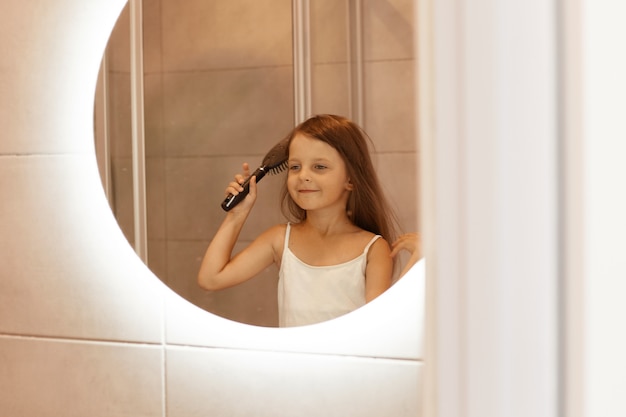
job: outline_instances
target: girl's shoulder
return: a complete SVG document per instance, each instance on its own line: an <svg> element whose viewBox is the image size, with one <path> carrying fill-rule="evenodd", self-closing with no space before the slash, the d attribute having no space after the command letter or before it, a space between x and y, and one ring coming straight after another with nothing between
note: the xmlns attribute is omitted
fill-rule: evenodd
<svg viewBox="0 0 626 417"><path fill-rule="evenodd" d="M389 249L389 243L385 240L383 236L374 233L365 229L360 228L355 225L355 229L346 236L349 241L351 241L351 244L363 250L367 248L369 252L376 248L377 251L381 250L386 253Z"/></svg>
<svg viewBox="0 0 626 417"><path fill-rule="evenodd" d="M359 227L355 225L354 236L358 236L362 239L371 240L375 238L376 236L380 236L375 240L384 240L383 236L381 235L376 234L368 230Z"/></svg>
<svg viewBox="0 0 626 417"><path fill-rule="evenodd" d="M346 247L352 247L352 251L360 253L366 253L367 255L368 262L373 259L388 258L391 251L389 243L385 240L383 236L376 234L364 229L360 229L356 231L350 241L345 243Z"/></svg>
<svg viewBox="0 0 626 417"><path fill-rule="evenodd" d="M368 254L371 254L372 252L382 254L388 254L391 250L389 242L385 239L382 235L376 234L367 230L359 228L358 236L360 244L368 248Z"/></svg>
<svg viewBox="0 0 626 417"><path fill-rule="evenodd" d="M286 232L287 228L287 224L278 224L269 228L262 233L259 237L270 241L276 241L284 239Z"/></svg>
<svg viewBox="0 0 626 417"><path fill-rule="evenodd" d="M282 257L282 253L284 246L287 224L277 224L267 229L257 237L254 243L268 248L271 248L275 261L279 264Z"/></svg>

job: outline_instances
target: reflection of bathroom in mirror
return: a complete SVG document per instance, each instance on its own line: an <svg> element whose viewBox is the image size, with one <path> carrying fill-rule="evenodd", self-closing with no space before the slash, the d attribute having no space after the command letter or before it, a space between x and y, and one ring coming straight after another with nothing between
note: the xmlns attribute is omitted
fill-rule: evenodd
<svg viewBox="0 0 626 417"><path fill-rule="evenodd" d="M138 16L125 9L114 30L104 57L96 103L96 147L103 180L113 210L130 244L147 248L147 263L150 269L178 294L197 305L220 316L245 323L264 326L277 326L276 269L272 267L243 285L210 294L195 284L200 261L208 244L225 215L220 207L227 182L240 170L242 161L256 166L270 147L306 116L319 113L333 113L347 116L361 125L374 142L374 160L380 178L398 215L402 232L418 231L416 163L418 158L415 118L415 60L413 44L413 0L307 0L221 0L211 1L145 0ZM260 185L258 202L241 235L239 245L245 245L266 228L285 221L280 212L278 197L284 175L267 176ZM142 58L143 78L139 112L131 112L131 90L138 91L132 81L131 61ZM145 197L133 179L133 153L138 147L146 154L138 169L145 174ZM143 44L131 52L131 31L142 28ZM132 134L132 119L143 121L139 136ZM134 175L142 182L142 173Z"/></svg>

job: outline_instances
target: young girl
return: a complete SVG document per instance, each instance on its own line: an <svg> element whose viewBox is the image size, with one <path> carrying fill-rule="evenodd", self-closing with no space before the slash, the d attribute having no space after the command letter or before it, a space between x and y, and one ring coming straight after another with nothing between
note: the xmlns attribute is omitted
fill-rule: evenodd
<svg viewBox="0 0 626 417"><path fill-rule="evenodd" d="M234 286L251 278L274 262L279 268L278 297L280 326L299 326L328 320L347 313L372 300L389 288L392 282L393 262L389 242L395 242L395 219L385 199L371 161L365 134L357 125L345 118L333 115L317 115L300 124L289 134L288 171L283 193L283 210L291 222L274 226L263 233L234 258L231 254L240 232L255 202L257 193L256 178L251 178L249 195L228 213L209 246L202 261L198 277L198 284L206 290L216 290ZM243 164L244 174L236 176L226 189L226 194L237 194L244 189L240 186L249 175L249 164Z"/></svg>

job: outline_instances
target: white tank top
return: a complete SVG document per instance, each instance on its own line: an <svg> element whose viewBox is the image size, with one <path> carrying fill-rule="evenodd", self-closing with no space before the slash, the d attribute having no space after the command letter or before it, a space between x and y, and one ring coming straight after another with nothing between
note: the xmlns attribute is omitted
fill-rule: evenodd
<svg viewBox="0 0 626 417"><path fill-rule="evenodd" d="M325 266L314 266L306 264L294 255L289 248L290 224L288 223L286 228L284 248L279 272L278 293L279 327L299 326L316 323L332 319L357 309L365 304L365 274L367 262L367 254L370 247L380 235L374 236L367 245L361 255L349 261L337 265Z"/></svg>

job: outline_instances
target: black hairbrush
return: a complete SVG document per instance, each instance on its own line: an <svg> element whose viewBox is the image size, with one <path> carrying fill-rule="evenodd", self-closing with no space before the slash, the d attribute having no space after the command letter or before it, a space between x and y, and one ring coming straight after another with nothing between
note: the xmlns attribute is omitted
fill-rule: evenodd
<svg viewBox="0 0 626 417"><path fill-rule="evenodd" d="M257 184L267 173L276 174L284 170L287 166L289 138L285 138L271 149L264 157L262 163L245 181L242 185L243 189L238 195L229 194L221 205L224 210L228 211L234 207L249 194L249 181L252 176L256 176Z"/></svg>

